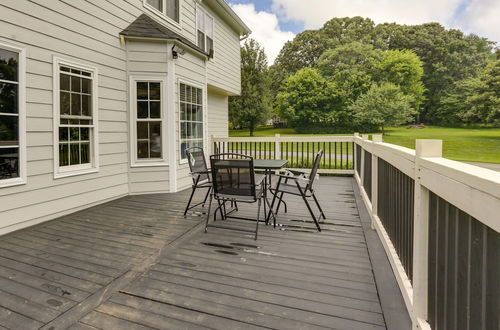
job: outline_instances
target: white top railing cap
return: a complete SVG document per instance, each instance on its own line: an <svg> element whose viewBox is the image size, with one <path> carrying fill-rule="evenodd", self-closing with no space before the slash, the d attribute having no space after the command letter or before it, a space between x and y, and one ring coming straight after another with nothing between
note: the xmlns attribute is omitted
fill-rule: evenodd
<svg viewBox="0 0 500 330"><path fill-rule="evenodd" d="M419 157L442 157L442 144L443 146L442 140L421 139L417 139L416 142L416 156Z"/></svg>

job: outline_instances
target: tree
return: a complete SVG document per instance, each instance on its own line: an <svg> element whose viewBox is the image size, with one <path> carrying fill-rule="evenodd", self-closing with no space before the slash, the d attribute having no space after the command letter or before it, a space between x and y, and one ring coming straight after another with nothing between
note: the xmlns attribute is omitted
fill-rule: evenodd
<svg viewBox="0 0 500 330"><path fill-rule="evenodd" d="M426 90L425 97L421 113L421 120L432 122L436 121L436 111L445 91L458 81L475 76L485 67L488 61L492 56L491 52L493 43L484 38L472 34L468 36L456 29L445 29L440 23L428 23L419 25L409 26L394 24L383 24L376 27L378 37L387 41L388 48L395 50L411 50L417 54L422 61L424 71L423 82Z"/></svg>
<svg viewBox="0 0 500 330"><path fill-rule="evenodd" d="M359 97L349 108L353 112L355 120L361 125L372 125L381 128L383 132L385 127L403 124L411 121L416 111L411 104L413 100L411 96L405 95L397 85L390 83L383 83L381 84L374 84L369 91Z"/></svg>
<svg viewBox="0 0 500 330"><path fill-rule="evenodd" d="M322 75L335 82L338 88L343 91L344 100L344 104L348 105L353 103L359 96L367 91L371 87L376 71L376 63L379 62L382 56L382 51L375 49L370 45L357 42L352 42L327 51L322 55L318 61L317 66Z"/></svg>
<svg viewBox="0 0 500 330"><path fill-rule="evenodd" d="M484 38L472 34L466 35L461 31L453 29L447 29L438 23L432 23L410 26L389 23L376 25L370 19L358 17L350 18L335 18L325 23L321 29L313 31L306 31L298 35L284 46L271 70L273 94L277 92L286 78L294 74L302 68L319 68L322 72L321 63L328 53L356 42L370 46L375 50L411 51L419 57L422 62L423 76L423 96L415 98L414 106L420 104L421 120L431 122L439 120L438 107L446 92L458 81L477 76L481 71L495 55L491 52L493 43ZM349 80L343 85L355 95L361 91L365 92L371 86L366 84L366 71L359 70L348 76ZM418 86L414 84L415 89L410 93L409 88L401 83L401 88L407 93L417 95L421 93ZM411 55L407 53L401 53L403 59L411 61Z"/></svg>
<svg viewBox="0 0 500 330"><path fill-rule="evenodd" d="M500 60L496 60L488 65L477 77L468 78L457 82L449 89L445 93L436 112L436 117L441 124L446 124L450 125L462 123L468 124L483 123L488 123L496 125L500 125Z"/></svg>
<svg viewBox="0 0 500 330"><path fill-rule="evenodd" d="M399 86L403 93L413 98L412 105L413 108L418 111L420 106L424 99L424 87L422 82L423 72L423 63L413 51L407 50L389 50L383 52L380 62L376 63L377 73L375 79L379 82L389 82Z"/></svg>
<svg viewBox="0 0 500 330"><path fill-rule="evenodd" d="M339 90L335 84L322 77L318 70L310 68L305 68L300 70L294 75L286 79L277 96L276 105L279 115L284 118L296 128L306 130L313 128L318 129L334 125L343 128L350 122L348 115L342 111Z"/></svg>
<svg viewBox="0 0 500 330"><path fill-rule="evenodd" d="M489 65L481 74L477 79L477 83L472 86L473 91L470 96L467 97L466 102L469 109L463 113L462 117L468 122L474 123L478 122L489 123L496 125L500 125L500 61L498 60Z"/></svg>
<svg viewBox="0 0 500 330"><path fill-rule="evenodd" d="M232 97L229 98L229 114L230 120L234 125L238 125L249 128L250 136L253 136L255 127L263 123L269 118L271 110L270 93L270 82L268 74L267 58L262 47L254 39L248 39L241 48L241 83L242 91L240 96Z"/></svg>
<svg viewBox="0 0 500 330"><path fill-rule="evenodd" d="M479 79L476 77L461 80L456 82L445 91L440 99L440 103L434 113L434 122L440 125L447 126L452 126L467 123L466 118L464 118L464 114L469 110L469 106L466 100L475 93L476 86L479 84Z"/></svg>

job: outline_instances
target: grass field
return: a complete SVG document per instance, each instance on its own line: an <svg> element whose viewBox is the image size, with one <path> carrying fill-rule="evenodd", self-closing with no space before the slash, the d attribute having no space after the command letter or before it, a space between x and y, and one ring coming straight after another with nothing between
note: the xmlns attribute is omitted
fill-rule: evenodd
<svg viewBox="0 0 500 330"><path fill-rule="evenodd" d="M409 129L405 127L390 128L386 130L383 141L414 149L416 139L442 139L444 157L455 160L464 161L479 162L500 163L500 128L451 128L430 126L422 129ZM310 134L306 135L298 134L292 128L279 129L264 127L256 130L253 136L272 136L279 133L283 136L314 136ZM230 137L240 137L249 136L248 130L229 130Z"/></svg>

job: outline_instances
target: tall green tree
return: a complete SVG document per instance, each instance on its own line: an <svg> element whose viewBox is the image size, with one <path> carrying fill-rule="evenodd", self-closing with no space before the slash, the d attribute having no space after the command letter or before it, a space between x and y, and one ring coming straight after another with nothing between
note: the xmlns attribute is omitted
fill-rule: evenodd
<svg viewBox="0 0 500 330"><path fill-rule="evenodd" d="M412 106L413 98L403 93L400 87L392 83L374 84L367 93L360 96L349 108L354 115L354 117L360 126L369 125L378 127L384 131L384 127L403 124L412 120L417 111Z"/></svg>
<svg viewBox="0 0 500 330"><path fill-rule="evenodd" d="M473 93L465 100L469 108L462 116L468 122L476 122L489 123L500 126L500 61L498 60L489 65L478 78L478 83L473 88Z"/></svg>
<svg viewBox="0 0 500 330"><path fill-rule="evenodd" d="M287 119L290 124L302 131L313 128L318 131L325 126L330 126L335 125L342 129L351 121L347 113L342 111L340 91L334 83L324 78L316 69L308 68L304 68L286 79L277 96L276 105L279 115L283 118Z"/></svg>
<svg viewBox="0 0 500 330"><path fill-rule="evenodd" d="M344 104L348 105L355 101L361 94L369 90L377 73L376 65L381 59L383 55L382 51L373 48L373 46L359 42L352 42L327 51L322 55L318 61L317 66L322 75L335 82L338 88L343 90Z"/></svg>
<svg viewBox="0 0 500 330"><path fill-rule="evenodd" d="M418 112L420 106L424 100L424 93L425 89L422 80L424 74L423 69L423 64L419 57L412 51L408 50L389 50L383 52L380 61L376 65L377 71L375 79L379 82L387 82L392 83L400 87L402 93L413 98L412 107Z"/></svg>
<svg viewBox="0 0 500 330"><path fill-rule="evenodd" d="M270 81L268 71L267 58L263 48L253 39L247 39L241 48L241 86L242 90L241 95L229 98L229 114L230 120L233 124L249 128L250 136L253 136L254 130L257 126L265 122L271 116Z"/></svg>
<svg viewBox="0 0 500 330"><path fill-rule="evenodd" d="M382 39L387 41L387 48L401 50L410 49L422 59L424 72L423 81L426 92L421 114L421 120L428 122L435 122L440 120L436 115L437 108L446 91L456 82L476 75L485 67L492 56L491 50L493 43L476 35L466 35L461 31L454 29L447 29L438 23L429 23L419 25L409 26L394 24L383 24L376 27L376 34Z"/></svg>
<svg viewBox="0 0 500 330"><path fill-rule="evenodd" d="M496 60L488 65L477 77L468 78L457 82L450 88L446 92L439 105L436 114L440 120L440 124L448 125L459 124L469 124L486 123L500 126L500 60Z"/></svg>

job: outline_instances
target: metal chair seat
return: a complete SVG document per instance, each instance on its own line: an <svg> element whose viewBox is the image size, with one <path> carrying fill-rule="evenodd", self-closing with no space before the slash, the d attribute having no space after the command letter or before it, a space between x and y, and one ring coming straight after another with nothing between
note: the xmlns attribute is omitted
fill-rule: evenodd
<svg viewBox="0 0 500 330"><path fill-rule="evenodd" d="M278 186L280 187L272 188L271 191L273 193L286 193L298 196L302 196L301 192L297 186L294 181L294 183L282 183ZM306 187L302 187L303 190L306 197L312 197L312 191L306 190Z"/></svg>

